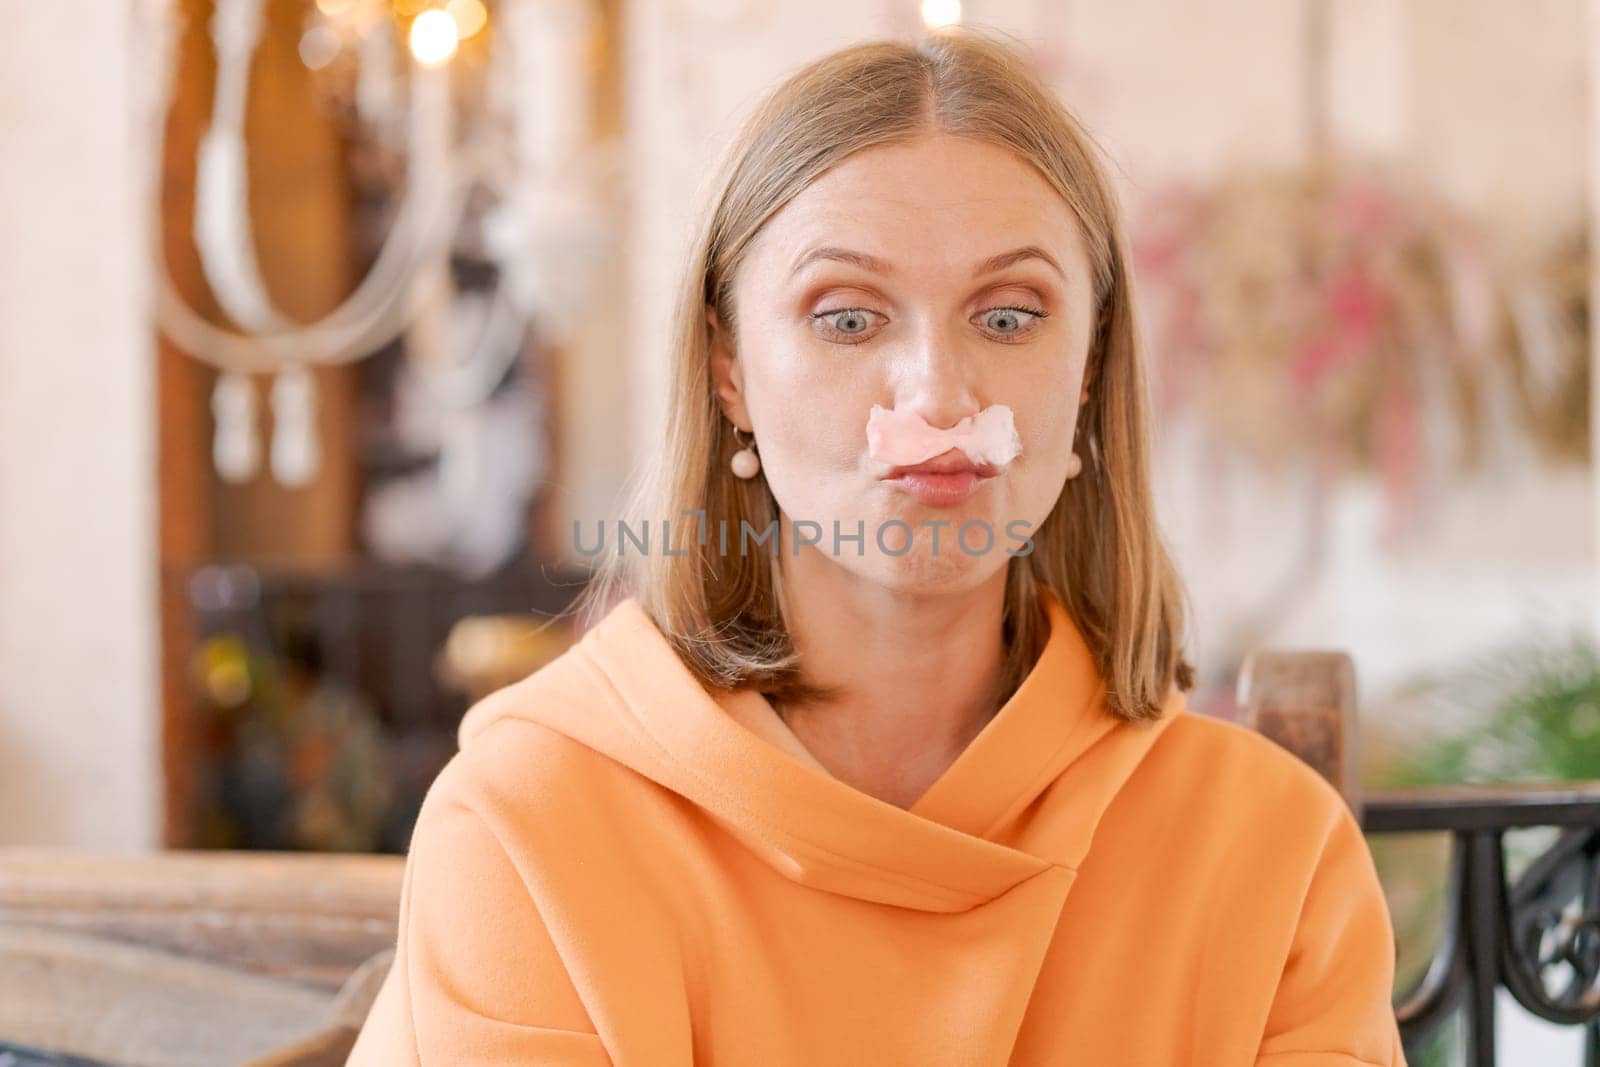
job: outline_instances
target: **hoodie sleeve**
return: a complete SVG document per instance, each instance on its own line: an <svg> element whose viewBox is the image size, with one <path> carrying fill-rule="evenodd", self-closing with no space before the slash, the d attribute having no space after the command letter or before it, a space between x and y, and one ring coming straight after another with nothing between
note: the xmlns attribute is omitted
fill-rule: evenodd
<svg viewBox="0 0 1600 1067"><path fill-rule="evenodd" d="M526 885L487 823L467 805L447 794L437 781L425 800L413 833L404 872L394 963L353 1048L347 1067L475 1067L479 1065L546 1064L558 1067L609 1067L610 1059L585 1010Z"/></svg>
<svg viewBox="0 0 1600 1067"><path fill-rule="evenodd" d="M1348 806L1336 795L1336 815L1307 889L1294 938L1269 1013L1256 1067L1406 1067L1392 1001L1397 951L1390 914L1366 839Z"/></svg>

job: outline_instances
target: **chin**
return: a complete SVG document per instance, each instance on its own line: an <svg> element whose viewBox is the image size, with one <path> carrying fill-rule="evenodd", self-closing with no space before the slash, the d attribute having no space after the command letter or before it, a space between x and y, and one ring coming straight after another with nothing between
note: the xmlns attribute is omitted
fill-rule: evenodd
<svg viewBox="0 0 1600 1067"><path fill-rule="evenodd" d="M878 555L849 561L850 568L864 578L896 593L934 595L966 591L983 585L992 579L996 571L1002 569L1009 558L1000 549L993 555L969 556L957 549L951 553L941 537L940 554L934 557L929 546L918 545L900 557Z"/></svg>

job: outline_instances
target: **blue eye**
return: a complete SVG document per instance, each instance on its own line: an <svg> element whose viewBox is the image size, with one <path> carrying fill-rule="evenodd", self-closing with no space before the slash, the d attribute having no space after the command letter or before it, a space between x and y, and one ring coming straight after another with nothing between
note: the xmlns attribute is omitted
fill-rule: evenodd
<svg viewBox="0 0 1600 1067"><path fill-rule="evenodd" d="M811 319L823 325L825 334L836 338L846 340L863 336L870 326L870 316L878 314L863 308L843 308L814 313Z"/></svg>
<svg viewBox="0 0 1600 1067"><path fill-rule="evenodd" d="M1048 316L1042 309L1006 306L989 309L982 315L989 319L989 328L1002 337L1018 337L1030 332L1036 327L1037 322ZM1010 321L1017 325L1008 328L996 324Z"/></svg>
<svg viewBox="0 0 1600 1067"><path fill-rule="evenodd" d="M877 312L858 307L848 307L813 313L811 317L820 332L828 339L844 343L857 343L874 331L872 319L880 316ZM999 339L1008 341L1022 338L1030 334L1047 315L1042 309L1018 306L1003 306L989 309L978 317L984 320L984 328Z"/></svg>

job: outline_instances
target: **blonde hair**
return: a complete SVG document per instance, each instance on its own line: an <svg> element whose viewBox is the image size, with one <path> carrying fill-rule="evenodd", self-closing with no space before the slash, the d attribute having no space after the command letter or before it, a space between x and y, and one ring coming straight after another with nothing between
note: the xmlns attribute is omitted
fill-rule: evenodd
<svg viewBox="0 0 1600 1067"><path fill-rule="evenodd" d="M600 566L580 605L591 624L623 595L635 597L703 685L716 689L752 687L783 704L826 699L838 691L807 678L778 608L775 563L769 551L716 552L718 522L726 520L732 545L744 522L763 532L779 515L766 480L732 477L729 459L740 448L714 398L708 309L731 331L735 330L734 280L750 242L766 221L823 172L860 150L943 132L1001 145L1034 165L1069 205L1081 227L1092 270L1097 321L1084 379L1091 392L1079 415L1078 440L1088 442L1081 475L1068 481L1049 516L1032 532L1033 552L1007 561L1002 701L1014 692L1035 662L1048 630L1038 591L1053 591L1081 629L1105 682L1107 711L1132 723L1156 719L1172 685L1191 690L1195 672L1183 656L1184 590L1157 528L1148 474L1147 399L1123 223L1091 138L1010 45L977 31L959 28L934 32L917 42L871 41L842 49L804 66L773 91L746 123L724 158L676 305L666 437L651 464L636 474L626 512L672 524L674 551L616 552ZM690 512L703 513L705 538Z"/></svg>

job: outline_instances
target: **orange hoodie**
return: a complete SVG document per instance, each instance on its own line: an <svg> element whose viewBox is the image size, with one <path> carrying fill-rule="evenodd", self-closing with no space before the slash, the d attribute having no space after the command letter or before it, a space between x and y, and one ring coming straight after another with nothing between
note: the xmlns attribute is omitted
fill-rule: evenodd
<svg viewBox="0 0 1600 1067"><path fill-rule="evenodd" d="M695 680L636 601L624 600L558 660L476 703L459 726L460 749L429 789L413 833L404 878L396 959L348 1062L356 1067L492 1065L927 1065L1070 1064L1079 1067L1404 1067L1391 998L1396 954L1389 914L1363 834L1336 790L1297 758L1244 727L1190 712L1174 688L1160 721L1136 727L1107 713L1088 645L1060 603L1046 595L1051 631L1044 653L1021 687L909 811L852 788L823 769L756 692L716 699Z"/></svg>

